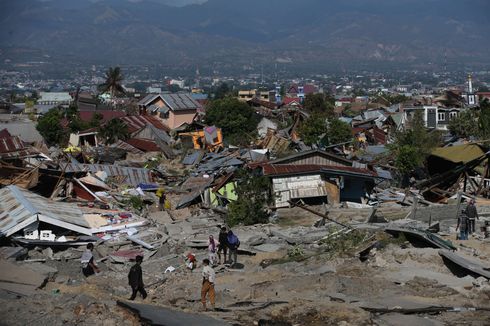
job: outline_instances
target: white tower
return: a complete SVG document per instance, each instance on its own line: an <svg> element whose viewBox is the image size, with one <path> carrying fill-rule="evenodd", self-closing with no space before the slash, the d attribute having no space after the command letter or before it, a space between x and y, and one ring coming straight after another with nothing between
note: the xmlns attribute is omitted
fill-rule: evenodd
<svg viewBox="0 0 490 326"><path fill-rule="evenodd" d="M471 74L469 75L468 76L468 83L467 104L471 106L476 105L476 97L474 93L473 94L472 78Z"/></svg>

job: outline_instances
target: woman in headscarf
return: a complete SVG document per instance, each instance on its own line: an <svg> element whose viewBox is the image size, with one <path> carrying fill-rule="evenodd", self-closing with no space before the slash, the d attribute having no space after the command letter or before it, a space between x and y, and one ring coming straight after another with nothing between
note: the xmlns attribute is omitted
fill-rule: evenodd
<svg viewBox="0 0 490 326"><path fill-rule="evenodd" d="M217 255L218 241L215 240L213 235L210 235L208 239L208 253L210 262L212 266L218 265L217 264Z"/></svg>

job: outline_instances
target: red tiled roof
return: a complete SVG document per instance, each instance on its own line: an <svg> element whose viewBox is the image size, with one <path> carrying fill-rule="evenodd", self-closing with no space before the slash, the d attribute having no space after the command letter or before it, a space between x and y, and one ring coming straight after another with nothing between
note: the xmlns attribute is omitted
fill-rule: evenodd
<svg viewBox="0 0 490 326"><path fill-rule="evenodd" d="M274 176L275 175L289 175L311 173L326 171L338 172L340 173L344 172L373 177L378 176L375 172L370 170L345 166L339 166L317 165L300 165L278 164L264 164L263 167L264 175Z"/></svg>
<svg viewBox="0 0 490 326"><path fill-rule="evenodd" d="M373 136L377 144L386 144L386 135L384 131L376 126L373 129Z"/></svg>
<svg viewBox="0 0 490 326"><path fill-rule="evenodd" d="M155 128L163 130L167 132L171 130L166 126L157 118L153 116L149 115L135 115L131 116L127 116L120 118L128 127L129 133L133 133L143 128L149 124L153 125Z"/></svg>
<svg viewBox="0 0 490 326"><path fill-rule="evenodd" d="M249 99L248 103L251 103L259 105L272 110L275 109L276 109L277 105L275 103L267 101L262 100L257 98L254 98L250 100Z"/></svg>
<svg viewBox="0 0 490 326"><path fill-rule="evenodd" d="M304 93L305 95L312 94L317 92L317 90L316 86L309 84L305 85L304 86Z"/></svg>
<svg viewBox="0 0 490 326"><path fill-rule="evenodd" d="M123 111L103 110L99 110L101 111L80 111L79 114L81 120L84 121L90 121L95 113L101 114L102 116L102 122L106 122L115 118L118 118L126 116L126 113Z"/></svg>
<svg viewBox="0 0 490 326"><path fill-rule="evenodd" d="M5 153L17 151L24 149L25 147L22 141L19 137L15 136L11 136L9 137L4 137L0 138L0 153Z"/></svg>
<svg viewBox="0 0 490 326"><path fill-rule="evenodd" d="M291 97L286 97L285 99L284 97L283 104L287 105L291 103L296 102L299 104L300 104L300 99L297 97L289 98Z"/></svg>
<svg viewBox="0 0 490 326"><path fill-rule="evenodd" d="M126 144L127 143L136 148L145 152L160 152L161 150L160 148L154 141L146 139L139 139L134 138L126 140Z"/></svg>
<svg viewBox="0 0 490 326"><path fill-rule="evenodd" d="M10 137L13 136L9 133L8 129L4 128L6 129L1 130L0 133L0 138Z"/></svg>

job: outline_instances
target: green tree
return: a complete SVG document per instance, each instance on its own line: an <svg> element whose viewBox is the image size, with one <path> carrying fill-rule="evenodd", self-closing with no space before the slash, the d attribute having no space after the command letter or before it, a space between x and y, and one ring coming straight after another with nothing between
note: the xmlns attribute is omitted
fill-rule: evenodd
<svg viewBox="0 0 490 326"><path fill-rule="evenodd" d="M101 113L95 112L94 112L92 116L90 121L88 123L89 128L93 128L100 127L101 124L103 120L103 116Z"/></svg>
<svg viewBox="0 0 490 326"><path fill-rule="evenodd" d="M490 139L490 100L486 99L480 102L480 112L478 120L479 136L483 139L485 140Z"/></svg>
<svg viewBox="0 0 490 326"><path fill-rule="evenodd" d="M239 101L236 98L230 97L225 98L212 101L211 100L206 109L205 123L209 125L214 125L222 129L223 135L229 142L239 144L247 144L250 140L250 134L255 133L259 121L254 109L247 104Z"/></svg>
<svg viewBox="0 0 490 326"><path fill-rule="evenodd" d="M127 125L125 124L119 119L114 118L104 125L99 127L99 134L104 140L106 144L112 144L120 140L125 140L129 138L129 133Z"/></svg>
<svg viewBox="0 0 490 326"><path fill-rule="evenodd" d="M120 67L116 67L114 68L110 67L105 74L105 82L99 85L99 91L103 93L109 92L112 99L121 94L126 93L122 85L122 81L124 80L124 76L122 74Z"/></svg>
<svg viewBox="0 0 490 326"><path fill-rule="evenodd" d="M313 113L320 113L325 114L330 117L334 115L334 101L332 98L328 97L320 93L315 94L310 94L306 95L304 103L304 107L306 111Z"/></svg>
<svg viewBox="0 0 490 326"><path fill-rule="evenodd" d="M240 224L247 225L251 225L259 223L266 223L268 220L268 215L266 211L266 205L269 199L269 181L267 177L258 175L250 171L242 169L235 172L235 177L237 181L237 186L236 191L238 199L232 202L228 205L228 215L226 221L231 227Z"/></svg>
<svg viewBox="0 0 490 326"><path fill-rule="evenodd" d="M422 111L417 110L414 115L411 122L411 128L405 131L399 132L395 134L395 140L393 144L389 145L390 152L395 158L395 165L401 174L408 175L415 167L421 167L425 161L427 157L436 146L438 146L441 140L441 135L438 131L429 132L424 123Z"/></svg>
<svg viewBox="0 0 490 326"><path fill-rule="evenodd" d="M328 119L326 113L313 113L309 118L304 121L298 130L300 136L304 143L309 146L317 144L324 145L332 145L350 141L353 137L350 125L336 118L332 118Z"/></svg>
<svg viewBox="0 0 490 326"><path fill-rule="evenodd" d="M224 99L224 98L229 96L231 92L231 91L227 83L222 83L216 90L214 94L214 98L215 100L220 99Z"/></svg>
<svg viewBox="0 0 490 326"><path fill-rule="evenodd" d="M326 115L319 113L314 113L302 123L298 130L300 136L302 140L306 145L310 146L319 143L320 139L326 134L327 130Z"/></svg>
<svg viewBox="0 0 490 326"><path fill-rule="evenodd" d="M35 101L31 99L27 98L25 101L25 111L27 112L31 112L34 107L35 103Z"/></svg>
<svg viewBox="0 0 490 326"><path fill-rule="evenodd" d="M45 114L39 118L36 128L46 141L50 145L60 145L65 138L66 134L65 130L61 126L61 122L63 118L63 113L57 108L53 108Z"/></svg>
<svg viewBox="0 0 490 326"><path fill-rule="evenodd" d="M449 121L448 128L452 135L459 137L465 138L469 138L471 136L476 136L479 134L478 121L478 117L473 111L467 110L469 111L461 112L457 117L453 118Z"/></svg>
<svg viewBox="0 0 490 326"><path fill-rule="evenodd" d="M425 159L424 155L420 155L418 149L412 146L408 145L403 145L398 147L396 152L395 165L402 174L407 174L412 171L416 168L423 165Z"/></svg>
<svg viewBox="0 0 490 326"><path fill-rule="evenodd" d="M322 142L327 145L333 145L342 143L350 141L353 137L352 133L352 129L350 125L336 118L331 118L328 123L327 133Z"/></svg>
<svg viewBox="0 0 490 326"><path fill-rule="evenodd" d="M172 93L177 93L181 91L182 91L182 89L179 85L173 84L167 86L169 92L170 91Z"/></svg>

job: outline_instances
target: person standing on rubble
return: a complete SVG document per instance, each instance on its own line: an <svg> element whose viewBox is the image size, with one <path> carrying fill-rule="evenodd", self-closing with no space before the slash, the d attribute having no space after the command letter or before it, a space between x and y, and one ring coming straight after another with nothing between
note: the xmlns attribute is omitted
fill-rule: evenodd
<svg viewBox="0 0 490 326"><path fill-rule="evenodd" d="M228 260L230 264L236 264L237 262L237 252L240 245L240 242L238 238L232 231L233 230L229 230L227 236L227 241L229 252ZM232 254L233 256L233 261L232 258Z"/></svg>
<svg viewBox="0 0 490 326"><path fill-rule="evenodd" d="M475 233L475 230L476 220L479 219L478 213L475 204L475 200L473 199L472 198L466 208L465 212L468 217L469 221L469 225L468 229L470 235L471 234Z"/></svg>
<svg viewBox="0 0 490 326"><path fill-rule="evenodd" d="M86 277L93 275L100 272L100 270L94 261L94 257L92 253L94 247L93 243L89 243L85 252L83 253L81 258L82 270L83 275Z"/></svg>
<svg viewBox="0 0 490 326"><path fill-rule="evenodd" d="M163 188L159 188L157 191L156 195L159 197L159 209L160 211L164 211L165 207L166 196Z"/></svg>
<svg viewBox="0 0 490 326"><path fill-rule="evenodd" d="M462 210L460 215L458 218L457 224L456 231L460 230L459 240L468 240L469 224L469 219L465 212L465 210Z"/></svg>
<svg viewBox="0 0 490 326"><path fill-rule="evenodd" d="M218 243L219 241L218 248L218 264L221 264L221 253L223 253L223 263L226 263L228 248L227 236L227 232L226 227L221 227L220 229Z"/></svg>
<svg viewBox="0 0 490 326"><path fill-rule="evenodd" d="M215 287L214 289L215 281L215 272L212 267L211 268L209 259L203 259L203 267L202 276L203 278L201 292L201 301L204 310L207 310L206 301L206 297L209 292L209 298L213 311L215 308Z"/></svg>
<svg viewBox="0 0 490 326"><path fill-rule="evenodd" d="M217 254L218 242L215 240L213 235L210 235L208 239L208 255L210 262L213 267L217 265Z"/></svg>
<svg viewBox="0 0 490 326"><path fill-rule="evenodd" d="M132 294L129 300L133 301L136 297L138 291L141 295L143 299L144 300L147 296L147 294L144 288L144 285L142 277L142 271L141 264L143 260L143 256L137 255L135 261L136 261L135 265L132 266L129 272L128 277L129 285L131 286L132 290Z"/></svg>

